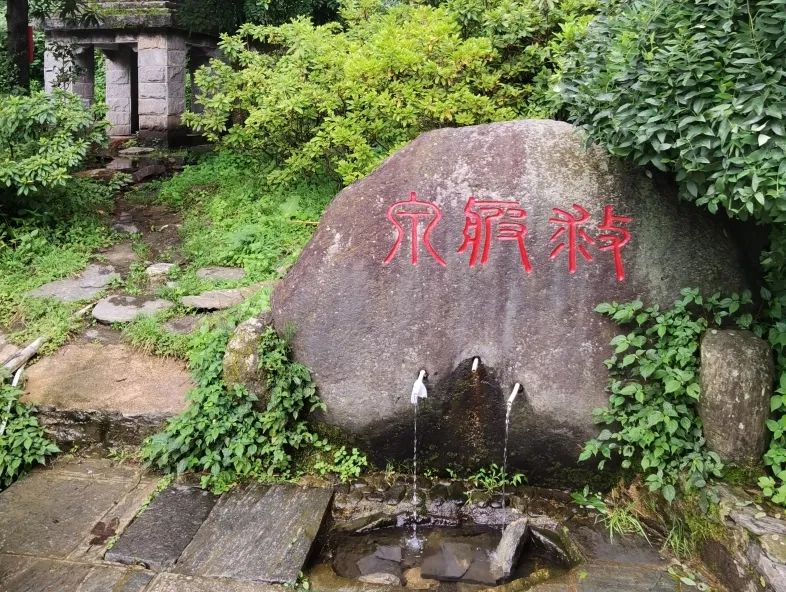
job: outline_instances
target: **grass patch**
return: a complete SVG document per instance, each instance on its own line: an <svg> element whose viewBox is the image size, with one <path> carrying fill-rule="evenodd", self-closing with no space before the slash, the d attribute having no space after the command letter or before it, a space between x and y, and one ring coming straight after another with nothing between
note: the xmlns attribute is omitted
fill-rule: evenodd
<svg viewBox="0 0 786 592"><path fill-rule="evenodd" d="M65 188L41 197L30 209L17 210L17 214L0 217L0 327L14 343L23 344L41 335L47 335L49 339L42 350L49 353L64 343L81 322L70 317L83 305L79 303L62 303L52 299L29 298L26 293L48 282L74 275L87 265L94 251L112 243L112 234L100 221L97 210L108 202L112 191L107 187L90 181L75 179L68 182Z"/></svg>

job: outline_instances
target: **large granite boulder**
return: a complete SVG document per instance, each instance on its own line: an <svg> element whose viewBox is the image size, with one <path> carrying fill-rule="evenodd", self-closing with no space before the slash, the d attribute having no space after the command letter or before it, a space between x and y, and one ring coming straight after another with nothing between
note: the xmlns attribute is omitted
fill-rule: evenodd
<svg viewBox="0 0 786 592"><path fill-rule="evenodd" d="M276 328L295 327L294 352L311 369L327 407L325 419L366 443L377 460L412 456L412 383L424 368L430 395L419 406L420 449L426 461L475 465L501 461L506 397L516 381L524 386L512 410L509 455L513 466L528 471L530 479L568 476L560 468L575 467L581 444L595 432L591 409L606 404L607 373L602 361L610 355L609 341L620 328L592 310L599 302L634 300L669 305L686 285L708 290L741 290L745 285L739 250L719 220L675 198L671 185L613 158L597 147L585 148L583 136L571 125L553 121L515 121L425 133L388 159L368 177L344 189L330 205L299 260L273 293L272 306ZM412 249L412 220L418 220L416 249ZM475 356L482 361L475 373L470 369Z"/></svg>

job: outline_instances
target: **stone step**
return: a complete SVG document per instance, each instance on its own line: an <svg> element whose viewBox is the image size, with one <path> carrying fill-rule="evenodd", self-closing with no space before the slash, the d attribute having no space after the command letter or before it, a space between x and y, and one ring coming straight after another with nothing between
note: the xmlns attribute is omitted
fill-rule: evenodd
<svg viewBox="0 0 786 592"><path fill-rule="evenodd" d="M185 409L187 392L194 386L183 362L149 355L122 344L73 343L66 346L53 355L39 360L26 371L27 380L24 400L37 405L39 419L49 435L62 446L101 444L107 445L128 444L138 445L147 436L160 430L166 420Z"/></svg>
<svg viewBox="0 0 786 592"><path fill-rule="evenodd" d="M115 545L105 555L105 560L128 565L141 565L156 571L163 571L173 566L199 529L217 501L217 497L197 487L172 485L155 498L148 508L124 531Z"/></svg>
<svg viewBox="0 0 786 592"><path fill-rule="evenodd" d="M292 485L280 485L266 486L254 484L224 495L214 508L178 561L175 571L186 575L232 579L273 584L294 584L307 559L314 541L318 535L332 498L332 489L304 488Z"/></svg>

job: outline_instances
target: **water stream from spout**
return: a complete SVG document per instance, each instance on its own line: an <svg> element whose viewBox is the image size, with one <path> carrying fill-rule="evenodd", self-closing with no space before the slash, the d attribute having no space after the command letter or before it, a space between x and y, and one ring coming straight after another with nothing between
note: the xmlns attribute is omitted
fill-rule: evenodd
<svg viewBox="0 0 786 592"><path fill-rule="evenodd" d="M505 429L504 439L503 460L503 472L502 495L502 528L504 528L507 521L506 510L506 484L508 477L507 470L508 443L510 420L512 406L520 388L520 383L516 383L511 394L506 402Z"/></svg>
<svg viewBox="0 0 786 592"><path fill-rule="evenodd" d="M417 531L418 513L418 505L419 501L417 493L418 432L417 431L418 409L419 399L427 397L427 390L423 382L425 375L425 371L421 370L418 378L413 385L411 397L411 403L414 407L413 451L413 492L412 496L413 510L412 533L411 538L406 541L408 547L418 553L422 548L422 542L418 537Z"/></svg>

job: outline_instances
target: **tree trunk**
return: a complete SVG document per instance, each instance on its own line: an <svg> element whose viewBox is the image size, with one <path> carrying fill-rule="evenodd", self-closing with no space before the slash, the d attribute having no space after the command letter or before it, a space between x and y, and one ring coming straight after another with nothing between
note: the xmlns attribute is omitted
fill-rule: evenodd
<svg viewBox="0 0 786 592"><path fill-rule="evenodd" d="M30 80L30 69L28 59L28 18L29 0L7 0L6 19L8 32L7 45L9 55L16 71L16 83L25 90L29 90Z"/></svg>

